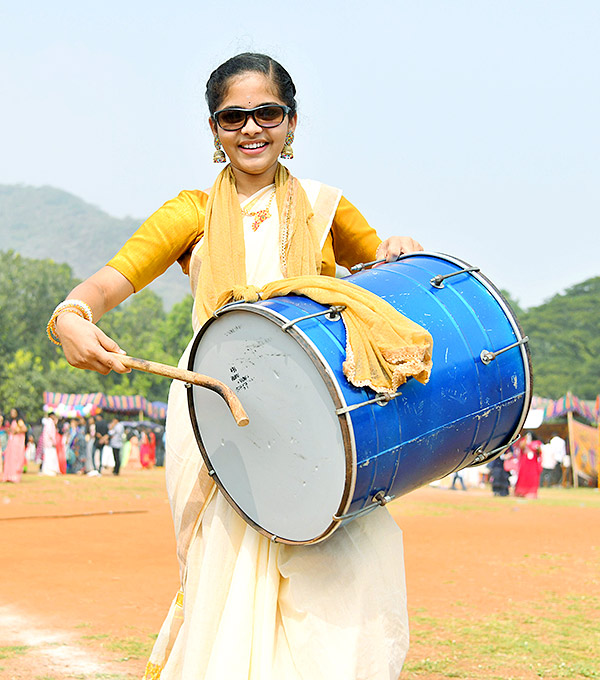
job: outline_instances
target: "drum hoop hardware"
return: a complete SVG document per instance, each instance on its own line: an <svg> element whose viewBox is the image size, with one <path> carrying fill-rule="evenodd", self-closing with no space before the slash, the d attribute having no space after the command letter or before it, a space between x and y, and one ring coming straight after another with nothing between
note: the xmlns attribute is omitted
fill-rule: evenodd
<svg viewBox="0 0 600 680"><path fill-rule="evenodd" d="M282 325L280 330L286 331L299 322L305 320L321 316L325 316L330 321L335 321L339 320L341 312L346 309L346 305L331 305L328 309L315 313L299 317Z"/></svg>
<svg viewBox="0 0 600 680"><path fill-rule="evenodd" d="M377 404L380 406L386 406L389 402L397 397L401 393L397 392L392 394L384 393L378 394L375 398L359 403L352 405L339 408L335 410L336 415L340 416L369 404Z"/></svg>
<svg viewBox="0 0 600 680"><path fill-rule="evenodd" d="M520 438L520 434L518 434L506 444L489 452L482 451L480 448L475 451L476 456L472 463L468 467L490 462L502 454L516 442Z"/></svg>
<svg viewBox="0 0 600 680"><path fill-rule="evenodd" d="M371 504L351 513L349 513L342 515L333 515L333 521L341 521L354 518L367 513L379 507L383 507L388 503L395 498L395 495L386 495L384 491L378 491L372 498Z"/></svg>
<svg viewBox="0 0 600 680"><path fill-rule="evenodd" d="M242 302L238 301L233 301L228 303L213 311L212 317L216 319L217 318L224 312L231 307L238 305Z"/></svg>
<svg viewBox="0 0 600 680"><path fill-rule="evenodd" d="M524 337L512 344L501 349L496 351L484 350L480 353L480 358L483 364L487 366L499 355L509 350L514 348L525 344L529 342L528 336L524 336Z"/></svg>
<svg viewBox="0 0 600 680"><path fill-rule="evenodd" d="M217 309L212 313L212 318L218 318L223 312L227 311L231 308L240 305L249 304L253 304L247 302L244 300L234 300L223 305ZM258 301L262 300L262 296L260 291L257 291Z"/></svg>
<svg viewBox="0 0 600 680"><path fill-rule="evenodd" d="M430 280L430 284L434 287L438 289L443 289L444 285L443 281L448 278L464 273L477 272L481 271L479 267L468 267L449 274L443 275L437 275Z"/></svg>
<svg viewBox="0 0 600 680"><path fill-rule="evenodd" d="M359 263L351 267L350 270L352 272L359 272L368 267L374 266L378 264L386 263L386 258L382 258L384 259L379 259L374 261L363 263Z"/></svg>

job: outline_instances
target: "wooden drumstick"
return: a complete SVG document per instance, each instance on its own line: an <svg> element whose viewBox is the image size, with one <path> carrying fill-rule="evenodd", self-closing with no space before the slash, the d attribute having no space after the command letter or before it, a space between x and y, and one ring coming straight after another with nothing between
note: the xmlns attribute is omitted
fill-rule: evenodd
<svg viewBox="0 0 600 680"><path fill-rule="evenodd" d="M116 353L109 352L109 354L120 361L126 367L178 380L210 389L220 395L226 402L238 426L242 427L248 425L249 419L238 398L234 392L223 383L213 378L187 370L172 366Z"/></svg>

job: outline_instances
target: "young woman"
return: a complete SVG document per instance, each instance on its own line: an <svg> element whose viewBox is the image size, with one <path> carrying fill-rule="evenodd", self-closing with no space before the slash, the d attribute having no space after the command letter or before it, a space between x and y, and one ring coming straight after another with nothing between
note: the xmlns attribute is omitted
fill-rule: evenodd
<svg viewBox="0 0 600 680"><path fill-rule="evenodd" d="M8 431L8 439L4 455L4 464L2 476L2 481L16 483L20 482L24 467L26 463L25 452L26 443L25 438L27 431L27 427L18 409L12 408L10 411Z"/></svg>
<svg viewBox="0 0 600 680"><path fill-rule="evenodd" d="M61 470L58 452L57 453L59 435L57 427L58 423L58 416L52 412L42 418L42 431L41 435L42 447L42 461L40 473L51 476L61 474Z"/></svg>
<svg viewBox="0 0 600 680"><path fill-rule="evenodd" d="M199 455L187 413L185 386L174 382L170 391L166 441L167 485L173 513L181 572L181 588L174 600L151 655L145 677L183 680L316 680L397 679L409 646L401 532L385 509L379 509L338 529L330 539L310 547L274 544L248 526L215 489ZM184 191L152 215L105 267L75 288L54 314L48 327L72 365L102 372L127 372L126 367L107 352L121 352L119 346L92 323L178 261L190 278L195 299L194 330L215 310L220 293L237 285L260 285L286 277L321 274L334 277L336 262L347 267L380 257L392 261L402 254L423 249L410 237L392 237L383 242L340 190L312 181L297 181L278 160L292 157L291 146L297 123L295 87L286 69L266 55L241 54L220 65L208 79L206 95L216 150L214 162L230 160L209 191ZM187 350L179 364L187 367Z"/></svg>
<svg viewBox="0 0 600 680"><path fill-rule="evenodd" d="M541 441L534 439L533 433L527 432L525 436L521 438L517 444L519 452L518 469L518 474L514 492L515 496L519 496L527 498L537 498L542 467L541 458Z"/></svg>

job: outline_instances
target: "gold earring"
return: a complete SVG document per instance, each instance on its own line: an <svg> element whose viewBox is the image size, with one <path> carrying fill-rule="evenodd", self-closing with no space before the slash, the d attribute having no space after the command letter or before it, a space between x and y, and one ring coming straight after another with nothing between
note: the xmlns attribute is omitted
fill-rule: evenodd
<svg viewBox="0 0 600 680"><path fill-rule="evenodd" d="M226 157L221 145L218 135L214 135L214 145L216 150L213 156L213 163L226 163Z"/></svg>
<svg viewBox="0 0 600 680"><path fill-rule="evenodd" d="M286 135L284 142L284 146L280 154L280 158L285 159L290 159L294 157L293 149L291 145L294 139L294 132L291 130L289 130Z"/></svg>

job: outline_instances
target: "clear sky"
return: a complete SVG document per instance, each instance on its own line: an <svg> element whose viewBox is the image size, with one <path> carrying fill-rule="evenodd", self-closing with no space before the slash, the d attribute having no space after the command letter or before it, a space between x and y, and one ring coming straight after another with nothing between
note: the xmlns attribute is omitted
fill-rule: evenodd
<svg viewBox="0 0 600 680"><path fill-rule="evenodd" d="M51 185L70 192L114 215L144 218L182 189L209 187L216 173L203 89L210 72L231 55L246 50L269 52L289 70L298 88L299 120L291 172L341 187L383 237L397 233L413 235L429 250L446 252L478 266L498 286L506 289L526 307L538 304L565 288L600 273L600 2L596 0L367 0L275 2L227 0L202 1L72 0L0 2L0 184Z"/></svg>

